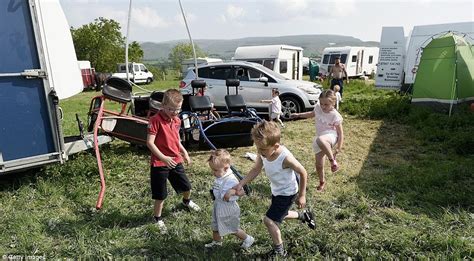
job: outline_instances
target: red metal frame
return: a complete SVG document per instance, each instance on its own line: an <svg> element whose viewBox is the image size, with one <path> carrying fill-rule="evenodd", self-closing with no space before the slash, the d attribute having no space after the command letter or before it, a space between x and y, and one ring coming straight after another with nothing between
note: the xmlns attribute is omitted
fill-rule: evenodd
<svg viewBox="0 0 474 261"><path fill-rule="evenodd" d="M97 112L97 118L94 125L94 146L98 167L100 179L100 186L101 186L98 198L96 205L96 209L101 209L106 188L105 176L99 148L98 143L98 137L99 129L114 136L119 136L122 134L111 132L105 131L102 127L102 120L106 118L111 118L124 119L136 121L148 124L148 119L143 118L135 116L128 115L126 112L127 108L127 103L118 102L121 104L121 109L119 113L115 111L107 110L105 107L106 100L116 101L106 97L102 95L94 97L91 102L91 114ZM92 108L93 104L99 98L101 102L99 108ZM133 138L126 135L121 136L126 136L133 139Z"/></svg>

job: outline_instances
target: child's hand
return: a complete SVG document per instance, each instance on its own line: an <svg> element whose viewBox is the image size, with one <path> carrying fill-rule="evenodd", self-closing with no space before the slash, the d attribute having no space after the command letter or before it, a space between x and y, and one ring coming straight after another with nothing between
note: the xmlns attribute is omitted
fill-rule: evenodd
<svg viewBox="0 0 474 261"><path fill-rule="evenodd" d="M238 190L236 190L236 195L239 196L244 196L246 194L244 190L242 189Z"/></svg>
<svg viewBox="0 0 474 261"><path fill-rule="evenodd" d="M183 158L186 164L190 164L191 162L191 160L187 152L183 154Z"/></svg>
<svg viewBox="0 0 474 261"><path fill-rule="evenodd" d="M172 157L165 156L165 157L160 160L163 161L169 169L170 168L175 168L177 164L173 159Z"/></svg>
<svg viewBox="0 0 474 261"><path fill-rule="evenodd" d="M297 203L298 208L302 209L303 208L306 206L306 199L304 195L300 196L299 195L296 201L296 205Z"/></svg>
<svg viewBox="0 0 474 261"><path fill-rule="evenodd" d="M231 189L233 189L238 193L243 190L243 187L240 183L236 185Z"/></svg>

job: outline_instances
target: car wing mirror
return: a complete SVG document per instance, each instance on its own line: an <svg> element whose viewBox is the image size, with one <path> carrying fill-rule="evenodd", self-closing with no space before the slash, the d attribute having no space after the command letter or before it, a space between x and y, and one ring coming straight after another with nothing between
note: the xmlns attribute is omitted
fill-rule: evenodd
<svg viewBox="0 0 474 261"><path fill-rule="evenodd" d="M268 86L268 78L266 77L260 77L258 81L261 82L265 83L265 86Z"/></svg>

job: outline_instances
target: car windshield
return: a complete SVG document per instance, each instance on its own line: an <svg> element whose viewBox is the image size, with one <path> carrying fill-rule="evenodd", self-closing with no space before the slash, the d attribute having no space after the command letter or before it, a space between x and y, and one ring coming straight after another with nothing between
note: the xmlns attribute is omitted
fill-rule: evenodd
<svg viewBox="0 0 474 261"><path fill-rule="evenodd" d="M254 63L253 66L254 66L262 71L267 74L276 79L283 80L288 80L288 78L286 78L280 74L277 73L269 69L262 65Z"/></svg>

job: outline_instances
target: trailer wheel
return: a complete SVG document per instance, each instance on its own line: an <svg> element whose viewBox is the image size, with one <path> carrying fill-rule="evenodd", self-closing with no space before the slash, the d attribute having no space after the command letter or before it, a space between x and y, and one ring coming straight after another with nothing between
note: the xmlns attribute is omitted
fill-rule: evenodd
<svg viewBox="0 0 474 261"><path fill-rule="evenodd" d="M282 119L287 120L289 120L292 113L300 113L301 111L302 106L300 104L298 100L292 97L286 96L288 97L284 97L281 99L282 107Z"/></svg>

